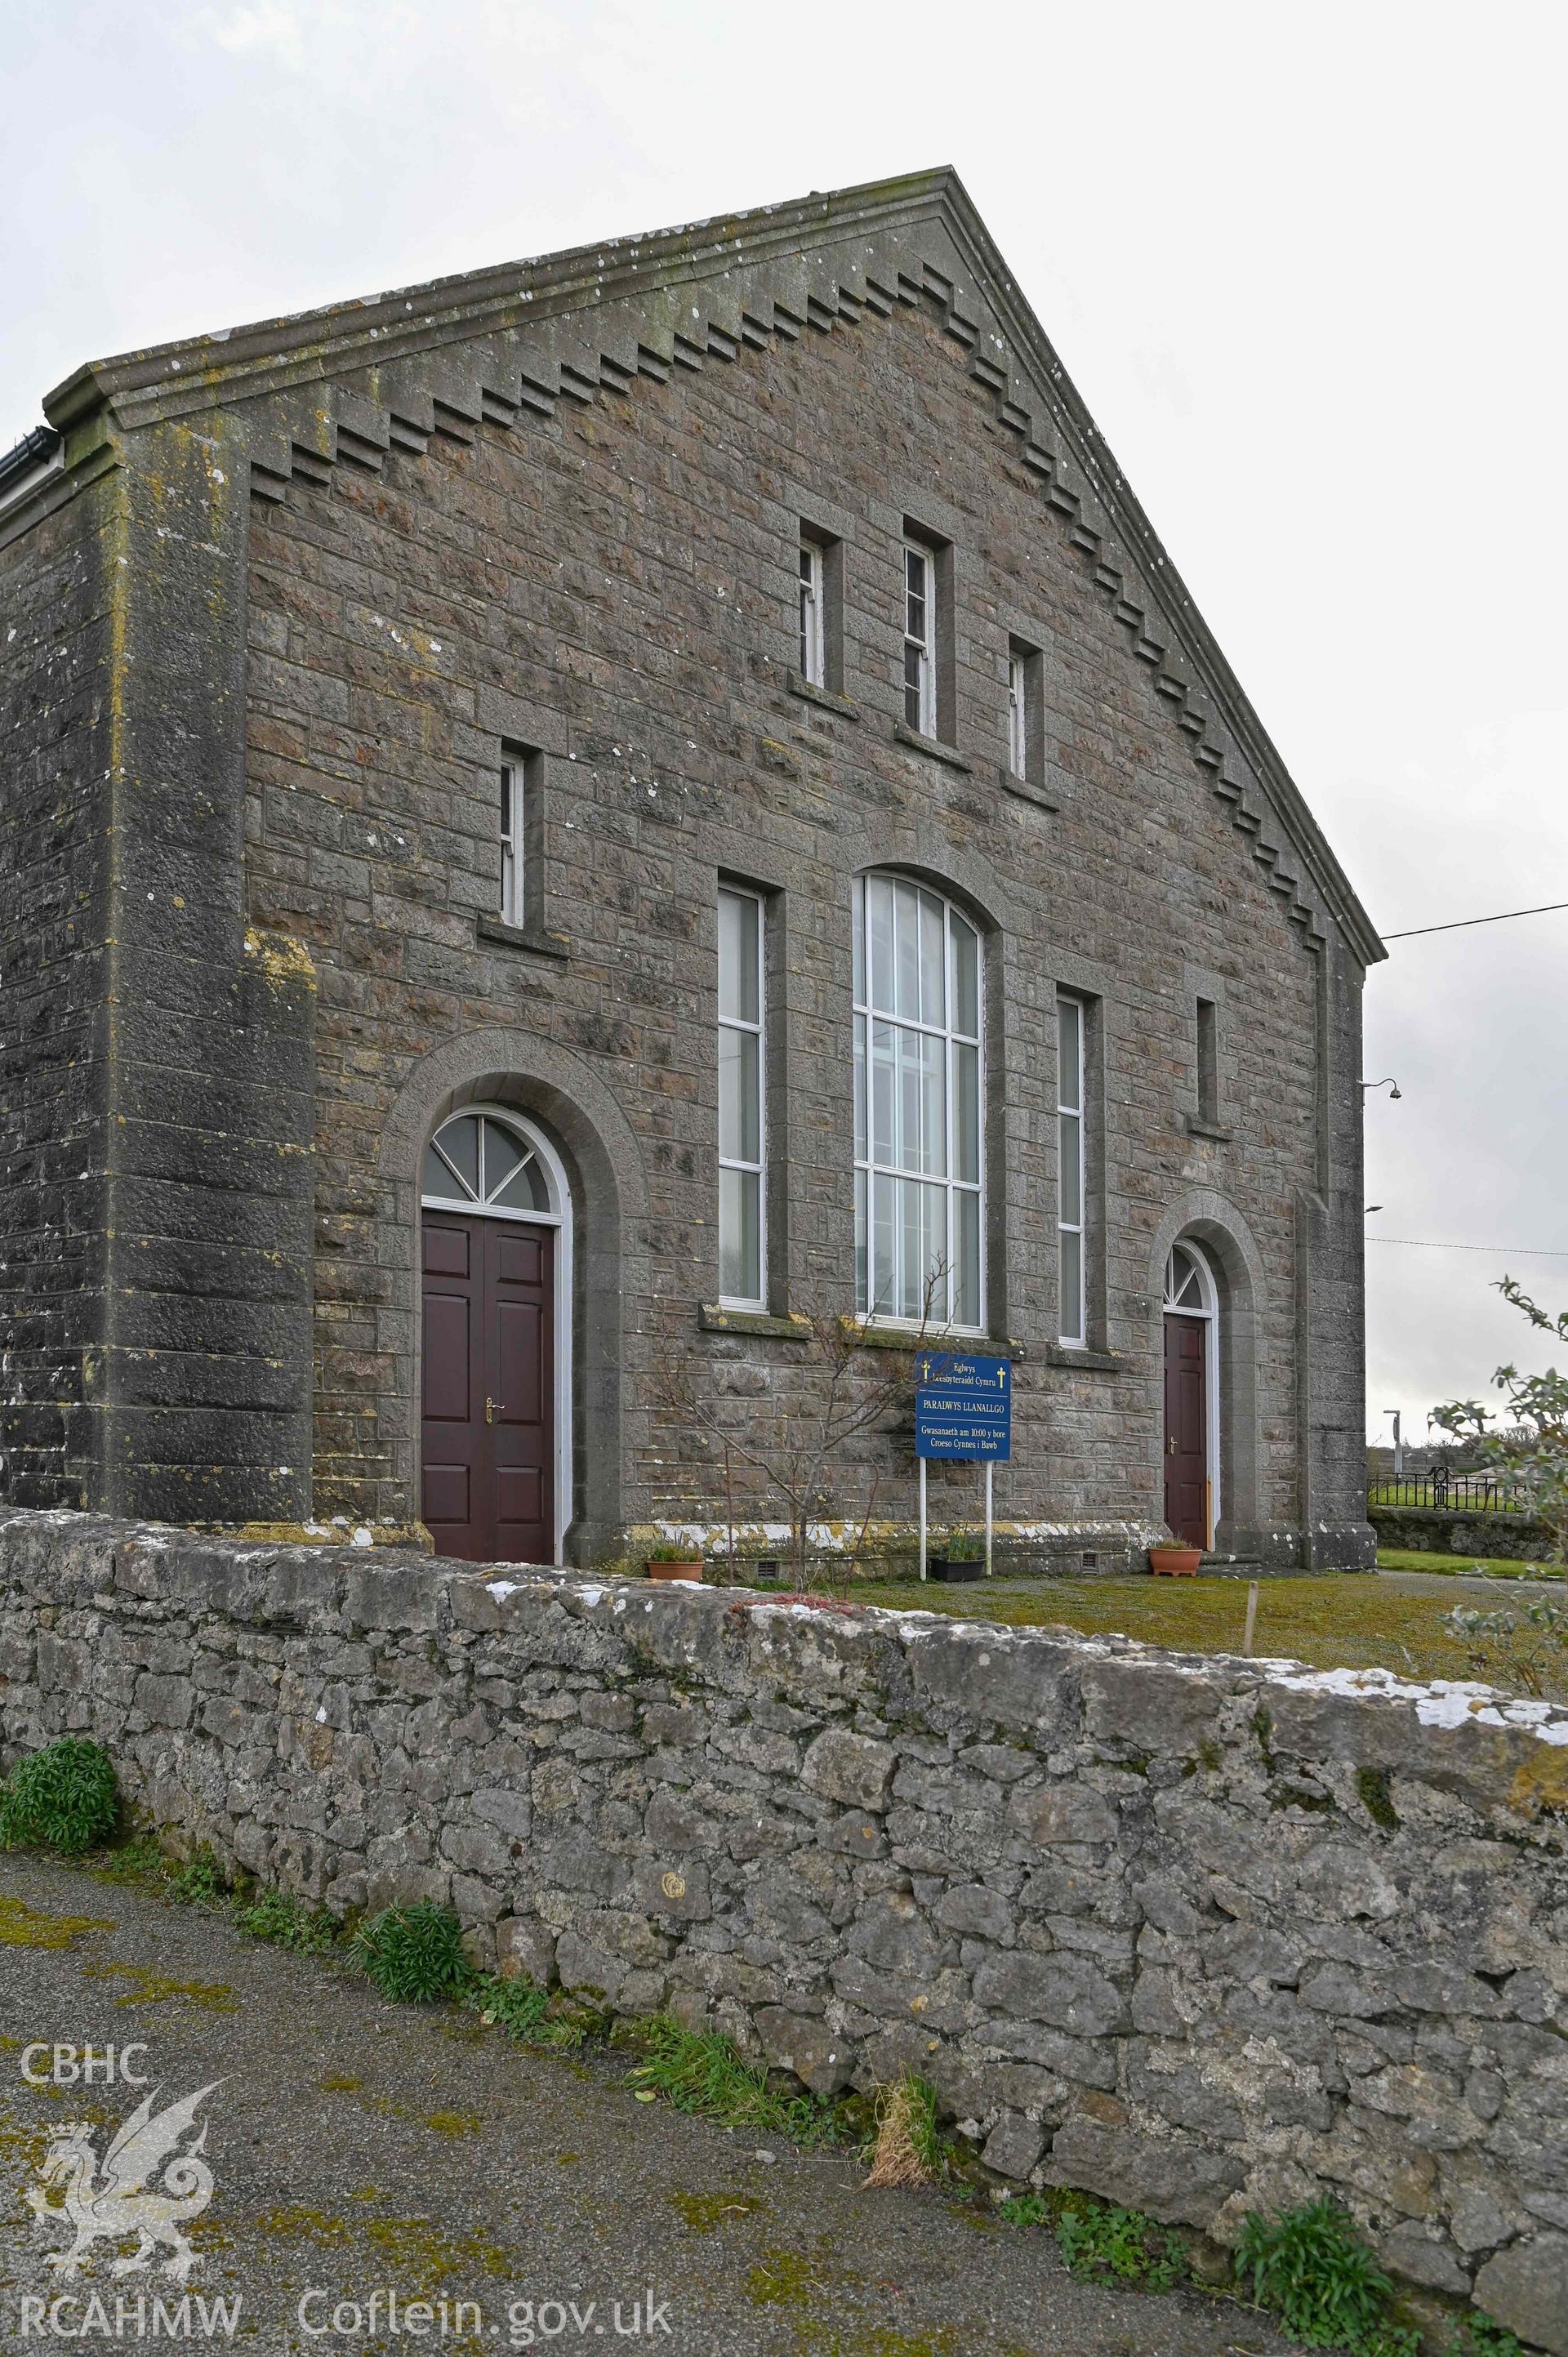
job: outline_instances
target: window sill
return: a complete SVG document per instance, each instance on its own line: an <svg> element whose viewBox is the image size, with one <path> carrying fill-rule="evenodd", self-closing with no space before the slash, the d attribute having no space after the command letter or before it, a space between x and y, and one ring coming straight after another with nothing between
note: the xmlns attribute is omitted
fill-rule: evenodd
<svg viewBox="0 0 1568 2357"><path fill-rule="evenodd" d="M911 749L923 753L956 770L967 773L972 770L972 763L950 745L913 729L904 721L898 719L894 726L894 737L897 742Z"/></svg>
<svg viewBox="0 0 1568 2357"><path fill-rule="evenodd" d="M1231 1129L1205 1120L1188 1112L1183 1116L1187 1132L1192 1135L1219 1142L1230 1142L1234 1134Z"/></svg>
<svg viewBox="0 0 1568 2357"><path fill-rule="evenodd" d="M787 685L790 693L846 718L858 721L860 716L859 707L847 696L812 683L792 668L787 674Z"/></svg>
<svg viewBox="0 0 1568 2357"><path fill-rule="evenodd" d="M1043 787L1015 773L1004 762L999 769L1000 781L1004 791L1012 795L1049 812L1058 812L1060 807L1060 802Z"/></svg>
<svg viewBox="0 0 1568 2357"><path fill-rule="evenodd" d="M476 920L476 938L489 943L530 952L545 956L564 960L570 956L570 943L566 936L514 926L499 918L479 913Z"/></svg>
<svg viewBox="0 0 1568 2357"><path fill-rule="evenodd" d="M1023 1345L1012 1338L933 1331L922 1337L909 1329L868 1323L843 1316L839 1324L859 1347L914 1352L918 1349L938 1350L950 1353L997 1356L1021 1361L1026 1356Z"/></svg>
<svg viewBox="0 0 1568 2357"><path fill-rule="evenodd" d="M1083 1372L1114 1372L1123 1371L1125 1361L1122 1354L1110 1351L1058 1344L1049 1347L1045 1354L1050 1366Z"/></svg>
<svg viewBox="0 0 1568 2357"><path fill-rule="evenodd" d="M777 1316L766 1312L726 1308L721 1305L703 1303L698 1306L697 1321L702 1330L782 1340L796 1342L811 1341L814 1330L810 1320L800 1314Z"/></svg>

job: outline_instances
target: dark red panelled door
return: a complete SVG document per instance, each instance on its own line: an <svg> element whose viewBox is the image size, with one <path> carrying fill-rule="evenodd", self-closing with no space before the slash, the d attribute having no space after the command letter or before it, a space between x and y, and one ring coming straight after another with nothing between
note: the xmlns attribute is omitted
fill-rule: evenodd
<svg viewBox="0 0 1568 2357"><path fill-rule="evenodd" d="M1209 1545L1208 1441L1206 1383L1207 1320L1169 1314L1165 1317L1165 1520L1176 1536L1186 1544L1206 1548Z"/></svg>
<svg viewBox="0 0 1568 2357"><path fill-rule="evenodd" d="M438 1552L478 1561L553 1562L555 1552L553 1374L553 1230L428 1211L423 1216L424 1369L422 1507Z"/></svg>

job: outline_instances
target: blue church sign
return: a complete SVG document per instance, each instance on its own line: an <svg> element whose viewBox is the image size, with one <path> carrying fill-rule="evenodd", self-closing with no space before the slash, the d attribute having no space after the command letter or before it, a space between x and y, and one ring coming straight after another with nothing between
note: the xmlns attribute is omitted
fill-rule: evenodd
<svg viewBox="0 0 1568 2357"><path fill-rule="evenodd" d="M969 1461L1009 1459L1011 1452L1012 1363L1006 1358L922 1351L917 1366L916 1448L918 1458Z"/></svg>

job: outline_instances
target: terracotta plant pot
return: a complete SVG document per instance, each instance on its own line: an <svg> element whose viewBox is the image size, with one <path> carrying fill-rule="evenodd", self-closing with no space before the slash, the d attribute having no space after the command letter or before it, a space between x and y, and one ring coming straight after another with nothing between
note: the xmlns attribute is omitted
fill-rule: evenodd
<svg viewBox="0 0 1568 2357"><path fill-rule="evenodd" d="M682 1581L701 1583L703 1576L703 1565L702 1561L650 1560L644 1565L648 1579L657 1581Z"/></svg>
<svg viewBox="0 0 1568 2357"><path fill-rule="evenodd" d="M1196 1576L1201 1564L1203 1549L1183 1545L1153 1546L1149 1550L1149 1568L1154 1575Z"/></svg>
<svg viewBox="0 0 1568 2357"><path fill-rule="evenodd" d="M984 1577L984 1564L982 1558L955 1558L938 1555L928 1558L929 1576L935 1580L952 1583L977 1581Z"/></svg>

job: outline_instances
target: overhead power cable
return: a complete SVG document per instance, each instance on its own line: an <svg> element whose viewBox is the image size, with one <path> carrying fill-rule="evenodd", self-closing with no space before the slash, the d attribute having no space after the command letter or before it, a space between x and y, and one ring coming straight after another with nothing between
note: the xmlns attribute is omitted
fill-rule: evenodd
<svg viewBox="0 0 1568 2357"><path fill-rule="evenodd" d="M1548 913L1568 909L1567 901L1468 920L1454 920L1446 923L1387 933L1380 936L1385 942L1509 920L1540 913Z"/></svg>
<svg viewBox="0 0 1568 2357"><path fill-rule="evenodd" d="M1522 1258L1536 1257L1568 1257L1568 1248L1505 1247L1466 1243L1451 1243L1441 1240L1404 1239L1374 1234L1367 1236L1368 1243L1455 1251L1478 1252Z"/></svg>

